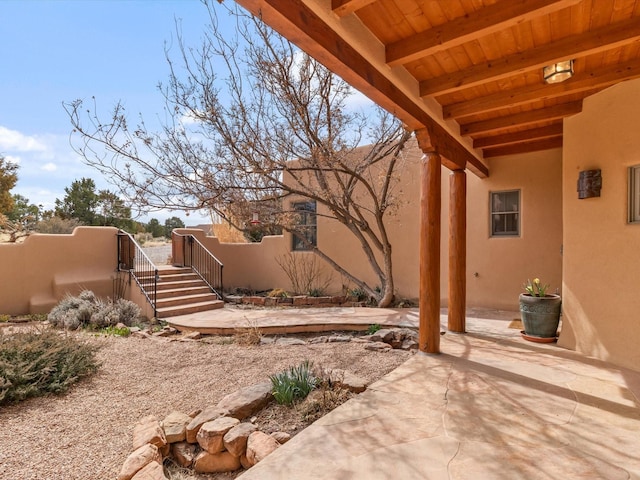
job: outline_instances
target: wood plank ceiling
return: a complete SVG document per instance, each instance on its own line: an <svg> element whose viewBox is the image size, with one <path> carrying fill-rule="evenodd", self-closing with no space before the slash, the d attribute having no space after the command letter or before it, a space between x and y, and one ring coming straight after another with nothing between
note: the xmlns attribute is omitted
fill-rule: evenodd
<svg viewBox="0 0 640 480"><path fill-rule="evenodd" d="M433 115L439 124L448 124L450 133L478 158L485 159L496 156L556 148L562 145L562 119L580 112L584 98L624 80L640 77L640 0L287 0L237 0L255 14L264 15L264 20L386 108L392 110L410 126L415 124L416 115L408 114L404 98L397 98L365 68L355 82L349 69L362 60L344 52L347 45L360 53L387 78L408 78L415 84L414 93L407 94L415 104L437 105ZM569 59L574 60L575 75L563 83L545 84L541 75L544 66ZM305 35L317 43L323 43L328 31L313 32L320 27L308 19L311 13L330 27L344 43L330 38L320 52ZM333 57L341 58L341 63L326 59L326 50L333 50ZM292 20L291 9L298 9L300 21ZM362 48L377 41L380 48ZM357 36L366 43L358 43L351 38ZM277 14L289 19L283 22Z"/></svg>

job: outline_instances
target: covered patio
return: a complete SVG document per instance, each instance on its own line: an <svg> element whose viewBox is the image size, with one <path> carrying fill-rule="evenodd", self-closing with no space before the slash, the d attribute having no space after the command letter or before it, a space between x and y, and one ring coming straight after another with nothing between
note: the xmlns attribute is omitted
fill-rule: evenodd
<svg viewBox="0 0 640 480"><path fill-rule="evenodd" d="M530 343L521 339L519 330L508 328L509 320L469 317L466 335L448 333L442 336L443 355L418 354L359 395L316 422L241 476L242 480L385 479L524 479L529 480L568 479L640 479L640 373L622 368L547 344ZM441 317L443 328L447 321L446 312Z"/></svg>
<svg viewBox="0 0 640 480"><path fill-rule="evenodd" d="M634 345L640 333L634 318L638 302L631 285L638 282L637 274L627 274L629 262L638 261L638 249L627 250L639 237L638 219L629 206L640 196L637 186L626 198L627 170L637 169L635 115L625 110L640 98L638 78L640 73L640 3L636 0L481 0L477 1L455 0L236 0L243 6L384 108L398 116L415 135L423 152L419 224L420 304L420 351L440 353L439 309L443 298L448 302L448 331L465 332L467 284L476 274L467 270L467 208L473 208L467 197L467 171L483 179L491 176L493 159L506 170L511 159L525 162L562 153L562 246L562 290L565 327L559 344L636 369L640 356ZM601 200L585 199L574 192L578 175L601 170L609 179ZM443 191L440 181L443 167L450 170L448 222L441 219ZM441 266L441 234L448 224L448 262ZM447 292L441 292L440 270L448 272ZM532 225L517 237L531 239L536 227ZM590 197L601 197L599 188ZM491 259L499 266L501 257Z"/></svg>

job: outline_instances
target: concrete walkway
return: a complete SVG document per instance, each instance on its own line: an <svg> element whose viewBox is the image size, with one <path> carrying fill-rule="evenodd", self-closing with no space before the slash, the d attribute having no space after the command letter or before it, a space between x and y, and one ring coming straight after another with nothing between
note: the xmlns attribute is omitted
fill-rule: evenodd
<svg viewBox="0 0 640 480"><path fill-rule="evenodd" d="M441 337L442 355L418 354L371 386L366 391L319 420L239 478L243 480L444 479L448 480L533 479L640 479L640 373L623 369L561 349L554 344L531 343L521 339L518 329L508 328L509 319L496 320L468 317L467 334L447 333ZM383 323L377 318L368 323Z"/></svg>
<svg viewBox="0 0 640 480"><path fill-rule="evenodd" d="M235 306L226 304L224 309L196 313L163 319L170 325L181 331L198 331L204 334L233 334L239 328L259 327L264 334L302 333L332 331L360 331L367 330L371 324L378 324L384 327L405 327L418 328L419 313L417 308L406 308L402 309L354 307L316 308L268 308ZM520 317L518 312L476 309L466 312L469 316L508 320Z"/></svg>

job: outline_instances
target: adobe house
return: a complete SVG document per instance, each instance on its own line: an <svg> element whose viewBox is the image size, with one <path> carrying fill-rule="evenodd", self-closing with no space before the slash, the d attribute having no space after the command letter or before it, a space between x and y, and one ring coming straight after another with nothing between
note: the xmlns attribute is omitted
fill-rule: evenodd
<svg viewBox="0 0 640 480"><path fill-rule="evenodd" d="M509 272L519 250L530 251L519 266L551 282L561 277L564 318L559 345L638 370L640 363L640 296L637 292L640 281L640 136L636 135L640 118L640 79L640 25L640 3L635 0L534 0L523 2L481 0L476 2L437 0L424 3L413 0L236 0L242 5L383 107L398 116L416 135L421 153L420 177L421 195L417 237L419 247L420 347L424 352L439 353L439 300L446 298L449 309L449 331L464 332L467 295L483 296L475 281L484 282L483 288L511 291L518 286L502 286L500 272ZM448 263L441 265L443 228L447 231ZM446 272L448 289L441 293L440 272ZM440 183L445 170L450 170L449 187ZM442 219L443 198L448 198L448 207ZM472 194L477 188L485 199Z"/></svg>

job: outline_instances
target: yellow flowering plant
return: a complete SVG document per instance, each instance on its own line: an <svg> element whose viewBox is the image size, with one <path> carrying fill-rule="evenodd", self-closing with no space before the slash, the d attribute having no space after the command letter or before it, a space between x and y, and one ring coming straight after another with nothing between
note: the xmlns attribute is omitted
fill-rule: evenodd
<svg viewBox="0 0 640 480"><path fill-rule="evenodd" d="M534 278L533 282L527 278L527 282L523 286L525 291L532 296L538 297L542 297L546 296L546 292L549 287L549 284L542 284L539 278Z"/></svg>

